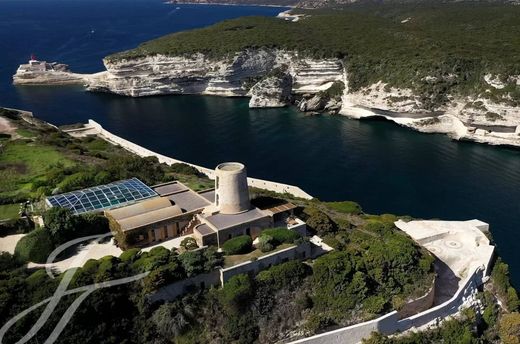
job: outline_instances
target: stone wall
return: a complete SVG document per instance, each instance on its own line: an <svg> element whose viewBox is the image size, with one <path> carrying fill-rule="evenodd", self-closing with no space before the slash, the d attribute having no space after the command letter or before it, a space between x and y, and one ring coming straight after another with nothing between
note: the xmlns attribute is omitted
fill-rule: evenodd
<svg viewBox="0 0 520 344"><path fill-rule="evenodd" d="M220 270L213 270L212 272L197 275L168 285L160 289L154 293L147 296L148 302L153 303L159 301L170 301L188 292L192 288L197 287L197 288L201 287L205 288L214 285L220 285Z"/></svg>
<svg viewBox="0 0 520 344"><path fill-rule="evenodd" d="M478 288L483 282L485 268L481 266L473 268L464 282L460 284L459 289L451 299L442 304L428 310L407 318L400 320L400 316L398 312L394 311L379 318L366 322L324 333L292 342L290 344L302 343L311 344L356 344L361 342L363 338L367 338L375 331L388 335L398 332L403 332L412 328L420 327L428 324L437 323L448 317L456 314L463 307L473 301Z"/></svg>
<svg viewBox="0 0 520 344"><path fill-rule="evenodd" d="M221 286L232 277L238 274L248 273L255 274L262 270L281 263L291 260L313 258L326 252L319 250L313 250L312 244L305 242L299 245L286 248L261 257L254 261L249 261L227 268L219 268L207 273L201 274L170 284L147 296L148 302L153 303L159 301L170 301L184 294L189 291L190 287L198 287Z"/></svg>
<svg viewBox="0 0 520 344"><path fill-rule="evenodd" d="M312 247L310 243L304 243L297 246L294 246L277 251L263 256L254 261L249 261L227 268L220 270L220 278L222 285L232 277L238 274L242 274L247 273L252 274L256 274L261 271L275 265L291 260L300 259L300 260L307 259L312 257Z"/></svg>
<svg viewBox="0 0 520 344"><path fill-rule="evenodd" d="M161 163L165 163L169 165L176 163L181 163L189 165L195 168L206 175L211 179L215 179L215 171L211 169L179 160L171 158L147 149L111 133L103 128L100 124L90 119L87 125L95 130L97 134L108 141L118 145L135 154L143 157L152 156L156 156ZM300 188L296 186L248 177L248 185L250 186L280 193L287 193L299 198L310 199L314 198Z"/></svg>
<svg viewBox="0 0 520 344"><path fill-rule="evenodd" d="M405 318L419 313L425 311L429 309L433 306L435 297L435 279L433 285L430 289L425 295L406 304L398 311L400 318Z"/></svg>

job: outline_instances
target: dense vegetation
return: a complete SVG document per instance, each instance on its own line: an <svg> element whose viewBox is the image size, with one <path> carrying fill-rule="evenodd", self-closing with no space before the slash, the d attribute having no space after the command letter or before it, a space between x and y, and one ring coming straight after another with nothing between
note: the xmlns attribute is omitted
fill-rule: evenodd
<svg viewBox="0 0 520 344"><path fill-rule="evenodd" d="M147 252L131 249L116 257L108 256L98 260L90 260L76 272L69 289L150 271L149 275L139 282L97 291L86 299L60 337L60 343L90 342L95 343L272 343L297 334L309 335L334 326L346 325L372 318L401 306L410 299L420 296L431 286L433 275L432 265L433 257L392 225L398 217L386 214L378 216L365 214L356 202L321 202L317 200L305 200L283 195L299 207L296 213L306 220L311 231L318 233L336 250L312 261L291 261L271 267L255 276L237 275L230 279L223 288L208 288L194 287L185 295L171 302L150 304L146 296L165 285L210 271L224 264L224 257L213 248L198 249L193 241L184 241L182 254L159 247ZM19 242L15 257L5 253L0 254L0 325L22 310L52 295L61 277L51 280L43 269L27 269L23 264L28 260L43 261L45 252L72 238L107 231L106 220L94 215L75 216L63 209L53 209L43 214L47 224L42 228L35 230ZM103 166L113 178L140 176L144 180L153 182L195 172L185 165L169 167L120 152L121 158L128 157L128 165L116 165L120 168L129 168L127 172L110 169L118 147L108 147L107 152L114 148L114 155L106 159L94 155L90 149L71 154L71 147L58 145L70 139L54 129L44 133L39 129L28 128L34 137L26 141L10 138L4 142L7 148L10 144L42 145L69 158L72 166L93 162L95 166ZM483 295L486 301L485 324L501 324L487 332L489 336L514 337L517 321L514 315L502 318L491 293ZM514 312L519 299L512 294L506 265L498 264L493 274L493 285L501 299L507 299L509 311ZM275 228L264 231L259 238L265 241L265 251L304 240L287 229ZM37 336L34 342L43 342L66 309L78 295L71 295L61 301L51 319ZM7 335L4 343L15 343L34 323L40 312L33 312L20 321ZM238 237L232 248L241 251L246 247L251 249L251 241ZM253 190L254 198L280 196L267 191ZM53 188L63 187L62 181L70 175L65 173L56 177ZM75 144L87 147L97 139L71 140ZM49 133L58 137L57 143L43 143ZM49 183L47 171L42 168L44 182ZM12 226L26 226L21 221ZM87 177L84 186L92 182Z"/></svg>
<svg viewBox="0 0 520 344"><path fill-rule="evenodd" d="M520 7L500 5L450 4L425 4L421 6L357 6L334 12L326 10L303 12L309 16L297 22L288 22L274 18L248 17L224 21L209 27L169 35L141 44L138 48L109 56L109 60L159 54L174 55L187 55L197 52L201 52L211 57L223 57L248 48L278 48L299 51L302 56L344 58L349 74L349 86L352 91L382 80L393 86L410 87L423 96L423 104L433 107L446 102L448 93L475 94L486 90L482 75L487 73L500 74L504 80L510 75L520 75ZM497 98L510 93L516 105L520 97L520 89L513 83L502 90L493 90L488 96Z"/></svg>
<svg viewBox="0 0 520 344"><path fill-rule="evenodd" d="M231 239L226 241L222 246L222 248L226 255L234 255L238 254L249 253L252 249L252 240L251 236L247 235L243 235Z"/></svg>
<svg viewBox="0 0 520 344"><path fill-rule="evenodd" d="M143 281L126 286L97 291L87 299L59 339L65 344L87 338L91 342L110 343L167 342L186 343L231 342L240 343L270 343L295 330L311 334L333 325L344 325L374 317L425 291L432 284L431 257L391 225L392 217L369 217L361 214L361 208L355 203L345 203L341 210L348 206L348 212L339 212L318 201L306 201L302 204L312 216L324 215L334 224L332 230L325 233L329 241L344 240L336 247L337 251L308 262L291 261L265 270L256 276L238 275L229 280L223 289L195 289L190 293L172 302L151 305L145 302L145 295L169 283L205 272L223 263L222 257L212 249L187 251L179 255L162 248L157 248L148 253L133 249L124 252L119 258L106 257L97 261L89 261L75 276L73 282L74 287L126 276L145 271L152 271ZM25 270L13 257L5 256L6 264L10 265L0 281L0 302L3 322L18 311L31 303L49 296L57 282L49 280L44 272ZM55 209L48 217L48 228L38 230L47 232L46 238L65 238L71 224L79 220ZM261 235L268 238L271 245L290 245L301 239L299 235L282 228L273 228ZM36 313L19 323L14 331L10 332L7 343L11 343L35 320ZM70 296L60 304L60 309L66 308L75 297ZM49 333L53 321L39 335L40 340ZM354 218L360 221L359 227L346 223L355 222ZM63 217L66 223L60 225L58 219ZM327 231L327 226L313 230ZM103 316L94 316L98 312L102 312ZM390 251L402 253L393 255ZM251 245L250 237L247 246Z"/></svg>
<svg viewBox="0 0 520 344"><path fill-rule="evenodd" d="M21 239L16 246L15 255L22 261L27 261L39 263L45 263L48 256L55 248L64 243L73 239L96 234L107 233L110 231L107 219L103 216L96 214L86 213L88 214L74 215L69 209L63 208L51 208L43 214L45 225L44 227L32 231Z"/></svg>

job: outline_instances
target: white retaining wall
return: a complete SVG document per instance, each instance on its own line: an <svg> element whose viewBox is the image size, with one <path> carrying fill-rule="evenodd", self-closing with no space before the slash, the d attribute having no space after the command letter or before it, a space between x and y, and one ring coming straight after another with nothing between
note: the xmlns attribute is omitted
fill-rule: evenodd
<svg viewBox="0 0 520 344"><path fill-rule="evenodd" d="M270 267L290 260L301 259L307 259L312 257L312 248L310 243L304 243L303 244L286 248L258 258L257 260L249 261L227 268L220 270L221 280L222 285L226 282L233 276L238 274L251 273L255 274L262 270Z"/></svg>
<svg viewBox="0 0 520 344"><path fill-rule="evenodd" d="M449 300L440 305L410 317L400 320L398 312L394 311L377 319L324 333L292 342L290 344L302 343L311 344L356 344L361 342L363 338L367 338L375 331L380 332L387 335L423 326L427 324L440 322L449 316L455 315L463 305L468 303L475 295L477 291L477 287L483 283L484 271L484 267L478 266L460 286L455 295Z"/></svg>
<svg viewBox="0 0 520 344"><path fill-rule="evenodd" d="M208 273L200 274L168 285L147 296L148 301L152 303L159 301L170 301L182 295L188 291L190 287L197 286L207 287L212 285L216 286L218 285L222 286L232 277L238 274L251 273L255 274L262 270L286 261L298 259L302 260L318 256L327 252L322 250L318 247L314 249L313 245L307 242L305 242L299 245L286 248L261 257L253 261L248 261L225 269L221 268L216 269Z"/></svg>
<svg viewBox="0 0 520 344"><path fill-rule="evenodd" d="M95 129L98 135L107 140L118 145L131 152L143 157L152 156L156 156L161 163L165 163L169 165L176 163L181 163L189 165L195 168L202 173L206 174L211 179L215 179L215 171L211 169L179 160L171 158L147 149L120 137L111 133L103 128L101 125L93 120L89 119L88 123L88 127ZM296 186L280 183L248 177L248 186L259 188L280 193L287 193L300 198L309 199L314 198L300 188Z"/></svg>
<svg viewBox="0 0 520 344"><path fill-rule="evenodd" d="M170 301L182 295L188 291L190 287L200 287L202 283L204 288L212 285L216 285L220 284L220 274L219 270L214 270L210 272L198 275L178 281L161 288L154 293L147 296L148 301L152 303L163 300L166 301Z"/></svg>

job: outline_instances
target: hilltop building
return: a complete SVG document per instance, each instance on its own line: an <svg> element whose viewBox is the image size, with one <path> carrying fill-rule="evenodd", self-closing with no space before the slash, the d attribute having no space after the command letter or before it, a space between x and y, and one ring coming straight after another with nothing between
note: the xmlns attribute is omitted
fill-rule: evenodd
<svg viewBox="0 0 520 344"><path fill-rule="evenodd" d="M286 226L303 234L307 231L304 222L292 216L295 206L289 203L270 205L262 204L258 207L251 204L247 180L247 173L244 165L236 162L222 163L216 167L215 189L205 191L197 193L178 181L152 186L153 192L158 196L114 209L105 210L105 215L109 220L111 230L122 248L141 247L178 237L183 235L192 234L200 246L213 245L219 246L229 239L241 235L249 235L256 239L263 229L275 226Z"/></svg>
<svg viewBox="0 0 520 344"><path fill-rule="evenodd" d="M35 56L31 54L31 57L27 64L21 64L18 69L16 73L23 73L46 72L51 71L66 72L70 72L68 64L62 64L55 62L49 63L45 61L41 61L37 60Z"/></svg>

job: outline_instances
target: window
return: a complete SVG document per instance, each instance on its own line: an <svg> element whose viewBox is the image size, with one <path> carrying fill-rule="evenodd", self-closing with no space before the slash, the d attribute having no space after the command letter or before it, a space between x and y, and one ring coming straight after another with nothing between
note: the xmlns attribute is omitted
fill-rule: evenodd
<svg viewBox="0 0 520 344"><path fill-rule="evenodd" d="M251 232L249 227L247 228L246 229L246 235L250 235L250 231Z"/></svg>
<svg viewBox="0 0 520 344"><path fill-rule="evenodd" d="M220 177L216 176L215 183L215 189L217 190L219 187L219 178Z"/></svg>
<svg viewBox="0 0 520 344"><path fill-rule="evenodd" d="M216 197L216 203L215 201L217 208L219 205L219 195L217 192Z"/></svg>

